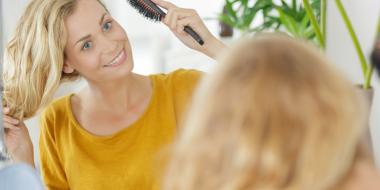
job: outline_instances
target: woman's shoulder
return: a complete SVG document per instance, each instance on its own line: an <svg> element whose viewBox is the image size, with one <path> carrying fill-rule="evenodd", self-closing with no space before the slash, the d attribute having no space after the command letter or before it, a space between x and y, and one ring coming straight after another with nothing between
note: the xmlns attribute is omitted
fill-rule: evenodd
<svg viewBox="0 0 380 190"><path fill-rule="evenodd" d="M69 104L70 98L72 94L64 96L58 98L54 100L48 105L47 105L41 113L40 120L40 130L41 134L40 138L48 138L53 134L61 133L62 130L66 130L64 129L68 127L64 127L70 119L69 112Z"/></svg>
<svg viewBox="0 0 380 190"><path fill-rule="evenodd" d="M50 103L50 104L45 107L41 114L42 118L48 118L52 119L63 118L62 116L67 115L67 112L68 114L70 108L69 105L70 101L70 97L73 95L71 94L63 96L57 98Z"/></svg>
<svg viewBox="0 0 380 190"><path fill-rule="evenodd" d="M191 69L177 69L177 70L170 72L166 74L159 74L151 75L151 76L156 83L161 83L167 86L178 88L188 87L189 86L193 86L199 83L200 80L204 74L202 71Z"/></svg>
<svg viewBox="0 0 380 190"><path fill-rule="evenodd" d="M163 74L153 75L153 80L154 85L157 90L155 90L155 96L161 97L160 102L164 102L163 99L166 99L172 102L177 117L180 121L183 114L187 109L187 107L192 98L195 91L204 73L200 71L196 70L183 69L179 69L174 71L167 74Z"/></svg>

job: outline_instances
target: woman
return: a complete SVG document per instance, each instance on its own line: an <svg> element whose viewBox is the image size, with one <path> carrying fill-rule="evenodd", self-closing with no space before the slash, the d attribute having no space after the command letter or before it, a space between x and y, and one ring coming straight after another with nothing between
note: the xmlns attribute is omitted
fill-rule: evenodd
<svg viewBox="0 0 380 190"><path fill-rule="evenodd" d="M359 140L365 128L365 111L362 101L356 93L353 85L334 69L320 52L302 43L284 36L262 35L233 47L220 64L216 71L205 79L195 97L193 106L190 110L190 114L173 149L172 156L163 185L165 190L180 189L214 190L227 189L289 190L362 189L371 190L380 189L379 176L371 160L359 146Z"/></svg>
<svg viewBox="0 0 380 190"><path fill-rule="evenodd" d="M78 93L68 95L53 102L41 114L40 157L42 176L48 189L154 189L158 187L153 162L156 152L162 147L171 142L194 89L201 75L199 71L181 70L165 75L142 76L132 72L133 66L132 50L125 31L112 17L100 0L35 0L30 3L21 19L14 36L7 47L4 75L4 102L7 107L4 125L7 129L7 145L12 157L16 160L23 161L33 164L32 145L22 120L34 115L39 108L49 104L53 94L62 81L74 79L81 75L89 85ZM169 11L163 21L184 44L213 58L225 46L210 33L194 10L179 8L167 1L155 0L157 4ZM200 46L182 30L187 25L191 26L204 39L205 44Z"/></svg>

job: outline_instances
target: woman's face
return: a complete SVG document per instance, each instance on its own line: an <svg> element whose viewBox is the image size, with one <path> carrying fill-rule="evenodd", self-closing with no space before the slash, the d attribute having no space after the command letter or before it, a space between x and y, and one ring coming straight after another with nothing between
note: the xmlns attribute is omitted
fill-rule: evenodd
<svg viewBox="0 0 380 190"><path fill-rule="evenodd" d="M103 82L124 77L130 73L133 67L132 51L125 31L109 14L101 4L95 0L78 0L73 14L67 17L65 21L68 37L67 43L65 49L65 65L63 71L66 73L70 73L75 70L88 80L96 83Z"/></svg>

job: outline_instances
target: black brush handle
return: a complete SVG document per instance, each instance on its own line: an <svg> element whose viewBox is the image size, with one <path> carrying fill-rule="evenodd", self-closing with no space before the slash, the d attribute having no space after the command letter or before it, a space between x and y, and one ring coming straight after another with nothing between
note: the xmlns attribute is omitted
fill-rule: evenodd
<svg viewBox="0 0 380 190"><path fill-rule="evenodd" d="M185 26L184 29L185 32L187 33L195 40L201 45L205 44L204 43L203 39L201 38L199 34L194 31L191 27L187 26ZM145 3L161 15L161 19L166 16L166 13L159 8L156 4L149 0L143 0Z"/></svg>
<svg viewBox="0 0 380 190"><path fill-rule="evenodd" d="M187 33L201 45L205 44L204 43L203 39L190 27L189 26L185 26L184 29L185 32Z"/></svg>

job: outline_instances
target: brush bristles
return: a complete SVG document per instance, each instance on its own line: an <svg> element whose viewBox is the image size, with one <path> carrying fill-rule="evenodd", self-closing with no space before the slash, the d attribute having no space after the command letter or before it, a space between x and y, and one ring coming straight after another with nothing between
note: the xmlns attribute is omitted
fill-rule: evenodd
<svg viewBox="0 0 380 190"><path fill-rule="evenodd" d="M127 0L132 7L133 7L141 14L145 17L155 22L161 21L161 15L149 6L148 5L143 2L145 1L139 0Z"/></svg>

